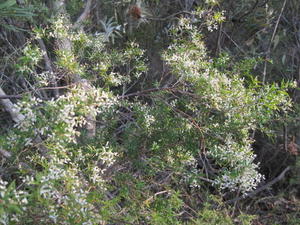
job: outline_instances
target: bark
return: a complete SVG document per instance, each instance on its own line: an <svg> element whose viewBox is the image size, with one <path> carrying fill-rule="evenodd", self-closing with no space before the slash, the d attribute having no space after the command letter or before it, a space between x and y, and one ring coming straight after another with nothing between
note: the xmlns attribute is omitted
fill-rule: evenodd
<svg viewBox="0 0 300 225"><path fill-rule="evenodd" d="M92 0L87 0L86 5L85 3L85 7L82 13L78 18L75 23L73 27L76 29L76 28L80 28L82 26L82 22L85 20L86 20L90 13L91 8Z"/></svg>
<svg viewBox="0 0 300 225"><path fill-rule="evenodd" d="M13 121L17 123L23 120L24 118L25 117L21 114L20 113L16 106L12 103L10 99L0 99L1 104L2 104L5 109L10 115ZM5 96L6 95L2 88L0 86L0 94L1 96Z"/></svg>

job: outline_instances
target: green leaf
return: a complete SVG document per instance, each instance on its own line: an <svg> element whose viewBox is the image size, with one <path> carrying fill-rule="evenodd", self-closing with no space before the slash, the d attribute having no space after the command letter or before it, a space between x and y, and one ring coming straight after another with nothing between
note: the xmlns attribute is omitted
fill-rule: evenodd
<svg viewBox="0 0 300 225"><path fill-rule="evenodd" d="M15 5L16 4L16 0L8 0L5 2L0 4L0 11L2 9L9 8Z"/></svg>
<svg viewBox="0 0 300 225"><path fill-rule="evenodd" d="M22 211L17 205L8 205L7 207L9 211L15 213L20 213L18 214L22 213Z"/></svg>

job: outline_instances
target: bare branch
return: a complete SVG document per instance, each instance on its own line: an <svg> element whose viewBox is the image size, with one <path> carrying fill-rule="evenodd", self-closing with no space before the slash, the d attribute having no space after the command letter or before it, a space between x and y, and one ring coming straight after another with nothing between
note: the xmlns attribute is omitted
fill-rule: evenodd
<svg viewBox="0 0 300 225"><path fill-rule="evenodd" d="M23 120L24 118L24 116L22 115L11 101L12 100L6 99L0 99L1 104L3 105L5 109L10 115L13 121L17 123ZM0 86L0 96L6 96L6 95L2 88Z"/></svg>
<svg viewBox="0 0 300 225"><path fill-rule="evenodd" d="M0 95L0 99L14 99L14 98L18 99L22 98L22 95Z"/></svg>
<svg viewBox="0 0 300 225"><path fill-rule="evenodd" d="M6 158L10 158L12 156L10 152L6 151L7 150L0 149L0 154L2 155Z"/></svg>
<svg viewBox="0 0 300 225"><path fill-rule="evenodd" d="M75 23L73 27L76 28L80 28L81 25L84 20L86 20L86 19L89 15L90 14L91 6L93 0L87 0L86 4L85 5L84 11L82 13L78 18Z"/></svg>

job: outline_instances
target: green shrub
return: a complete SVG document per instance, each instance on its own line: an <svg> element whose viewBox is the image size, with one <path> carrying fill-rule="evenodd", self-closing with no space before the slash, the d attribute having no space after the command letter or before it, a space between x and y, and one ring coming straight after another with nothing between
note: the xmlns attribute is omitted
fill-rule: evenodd
<svg viewBox="0 0 300 225"><path fill-rule="evenodd" d="M55 99L45 99L29 96L24 97L16 106L16 110L23 114L24 118L1 139L1 148L12 153L12 157L6 163L17 168L6 176L9 183L2 182L1 195L6 196L5 205L1 205L0 217L3 224L97 224L101 223L134 224L182 224L192 218L199 224L232 224L232 220L225 211L205 207L199 214L186 218L185 213L189 201L196 209L200 205L192 201L188 193L198 192L212 188L219 191L237 191L245 195L256 187L263 177L258 171L258 164L254 163L255 155L252 149L251 131L262 128L265 124L289 110L291 103L286 90L292 84L272 85L263 85L253 78L247 80L243 77L249 69L249 64L229 67L226 62L226 56L214 60L209 57L198 29L186 19L182 19L173 33L173 42L163 54L164 59L169 65L176 80L173 86L165 88L156 88L128 94L131 89L147 69L147 61L142 50L133 41L118 52L107 48L103 37L73 31L62 16L49 29L42 31L57 40L69 38L74 48L54 52L56 75L81 75L90 81L87 89L86 83L69 85L67 90ZM41 53L37 47L29 45L15 68L27 68L18 72L34 77ZM87 115L93 115L98 124L96 135L93 139L87 139L85 126L88 122ZM212 168L212 172L200 162L204 155ZM220 20L221 14L216 14L214 24ZM39 80L31 78L32 85L37 85ZM244 216L241 220L250 221L250 217ZM13 182L17 174L18 180Z"/></svg>

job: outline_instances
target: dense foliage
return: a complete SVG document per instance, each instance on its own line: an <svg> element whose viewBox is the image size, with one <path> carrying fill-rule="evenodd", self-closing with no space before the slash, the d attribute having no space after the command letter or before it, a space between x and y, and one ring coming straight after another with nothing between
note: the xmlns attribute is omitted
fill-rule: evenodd
<svg viewBox="0 0 300 225"><path fill-rule="evenodd" d="M281 223L298 224L300 202L295 192L293 196L285 195L274 203L282 204L289 201L292 207L286 217L266 219L259 212L260 204L272 204L271 191L274 197L285 190L277 183L288 184L291 191L299 186L299 172L294 172L282 182L286 172L299 170L296 124L297 112L296 83L293 76L281 78L279 70L288 70L284 66L285 59L281 58L283 69L277 68L276 46L280 46L281 25L280 20L287 4L277 5L276 1L266 1L263 5L253 0L253 5L244 0L234 1L149 1L84 1L21 1L5 0L0 6L0 44L6 47L1 48L1 112L0 155L1 159L0 178L0 224L200 224L240 224ZM251 25L258 29L260 25L249 22L256 13L270 22L264 29L275 26L268 48L264 49L257 32L244 42ZM234 23L245 23L238 42L226 33L235 28ZM276 146L283 151L270 154L265 146ZM277 11L276 20L272 21L271 10ZM270 66L272 49L274 49L274 64ZM249 198L255 201L246 207ZM232 43L222 46L229 39ZM270 77L271 72L275 74L274 79ZM282 209L273 207L274 211Z"/></svg>

